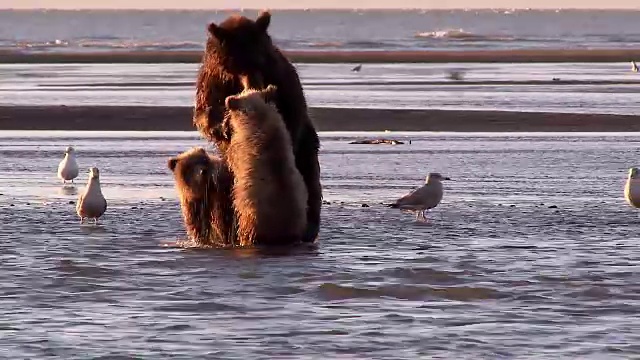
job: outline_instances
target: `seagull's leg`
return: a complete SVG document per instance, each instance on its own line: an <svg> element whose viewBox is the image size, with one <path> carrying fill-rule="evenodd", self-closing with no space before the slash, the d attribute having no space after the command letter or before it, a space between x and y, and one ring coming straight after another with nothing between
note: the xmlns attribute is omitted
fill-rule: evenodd
<svg viewBox="0 0 640 360"><path fill-rule="evenodd" d="M84 218L82 217L80 217L80 224L84 224L83 223Z"/></svg>
<svg viewBox="0 0 640 360"><path fill-rule="evenodd" d="M94 225L97 225L97 218L94 218Z"/></svg>
<svg viewBox="0 0 640 360"><path fill-rule="evenodd" d="M427 221L426 212L428 210L422 210L421 213L423 222L426 222Z"/></svg>
<svg viewBox="0 0 640 360"><path fill-rule="evenodd" d="M417 211L416 214L416 221L419 221L420 219L420 217L421 211Z"/></svg>

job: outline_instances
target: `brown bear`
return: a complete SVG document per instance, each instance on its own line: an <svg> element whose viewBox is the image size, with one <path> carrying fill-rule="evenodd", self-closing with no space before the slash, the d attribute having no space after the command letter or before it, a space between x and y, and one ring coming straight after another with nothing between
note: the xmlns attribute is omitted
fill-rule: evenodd
<svg viewBox="0 0 640 360"><path fill-rule="evenodd" d="M198 131L210 141L214 141L224 157L232 135L224 120L228 115L225 106L225 98L240 93L246 88L263 88L270 83L278 87L275 104L284 121L291 138L296 166L304 180L308 194L307 225L303 238L303 242L312 242L316 240L319 231L322 194L318 153L320 144L317 133L308 113L307 105L300 80L295 68L273 43L267 31L271 17L269 12L261 12L255 21L235 14L218 25L212 23L208 26L209 36L198 77L193 121Z"/></svg>
<svg viewBox="0 0 640 360"><path fill-rule="evenodd" d="M263 245L285 245L301 242L306 228L307 191L304 180L296 167L290 136L284 123L276 108L269 104L275 97L276 87L270 84L265 90L248 89L237 95L227 97L225 103L229 115L227 121L233 135L226 151L226 160L235 179L232 193L234 208L237 216L238 238L240 246Z"/></svg>
<svg viewBox="0 0 640 360"><path fill-rule="evenodd" d="M201 147L195 147L168 160L168 166L174 175L176 188L179 194L184 222L189 238L199 246L213 247L233 245L227 241L235 238L235 222L231 198L226 194L231 193L233 178L225 162L220 158L210 155Z"/></svg>

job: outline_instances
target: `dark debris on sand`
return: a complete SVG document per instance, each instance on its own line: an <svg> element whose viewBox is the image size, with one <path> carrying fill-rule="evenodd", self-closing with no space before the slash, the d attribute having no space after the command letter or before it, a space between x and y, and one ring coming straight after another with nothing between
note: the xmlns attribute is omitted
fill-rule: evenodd
<svg viewBox="0 0 640 360"><path fill-rule="evenodd" d="M392 144L390 145L404 144L404 142L398 140L392 139L367 139L363 140L358 140L350 142L349 144Z"/></svg>

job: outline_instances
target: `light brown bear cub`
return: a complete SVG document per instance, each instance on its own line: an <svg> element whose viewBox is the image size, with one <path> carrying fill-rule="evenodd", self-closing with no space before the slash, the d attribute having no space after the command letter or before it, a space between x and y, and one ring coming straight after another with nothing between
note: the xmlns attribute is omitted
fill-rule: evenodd
<svg viewBox="0 0 640 360"><path fill-rule="evenodd" d="M179 194L184 222L189 238L199 246L219 246L234 245L226 243L228 238L235 238L231 234L223 233L230 229L235 232L234 223L234 215L231 200L226 194L230 193L233 182L233 178L227 166L220 158L210 155L201 147L195 147L168 160L168 166L174 175L176 188Z"/></svg>
<svg viewBox="0 0 640 360"><path fill-rule="evenodd" d="M277 109L269 103L275 99L276 87L270 84L265 90L247 89L237 95L228 96L225 100L225 106L229 114L227 121L232 135L225 157L235 180L233 185L232 196L238 224L238 238L240 245L284 245L302 241L307 223L307 199L308 195L303 177L296 167L291 138L284 122Z"/></svg>

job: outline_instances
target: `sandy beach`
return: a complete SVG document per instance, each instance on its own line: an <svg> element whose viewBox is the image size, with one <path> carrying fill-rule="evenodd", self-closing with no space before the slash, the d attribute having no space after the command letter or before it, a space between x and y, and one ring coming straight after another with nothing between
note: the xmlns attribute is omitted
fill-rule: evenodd
<svg viewBox="0 0 640 360"><path fill-rule="evenodd" d="M640 117L624 115L547 113L491 111L406 110L333 108L311 108L311 115L319 131L441 131L468 132L560 132L569 131L592 132L640 132ZM100 131L193 131L190 107L99 106L2 106L0 110L0 130L77 130Z"/></svg>
<svg viewBox="0 0 640 360"><path fill-rule="evenodd" d="M476 62L491 63L546 62L556 63L571 62L624 62L640 58L640 49L512 49L508 50L423 51L284 51L291 61L299 63L443 63L451 62L456 63L472 63ZM29 53L5 50L0 52L0 63L200 63L202 51L116 51L94 52L49 52Z"/></svg>

